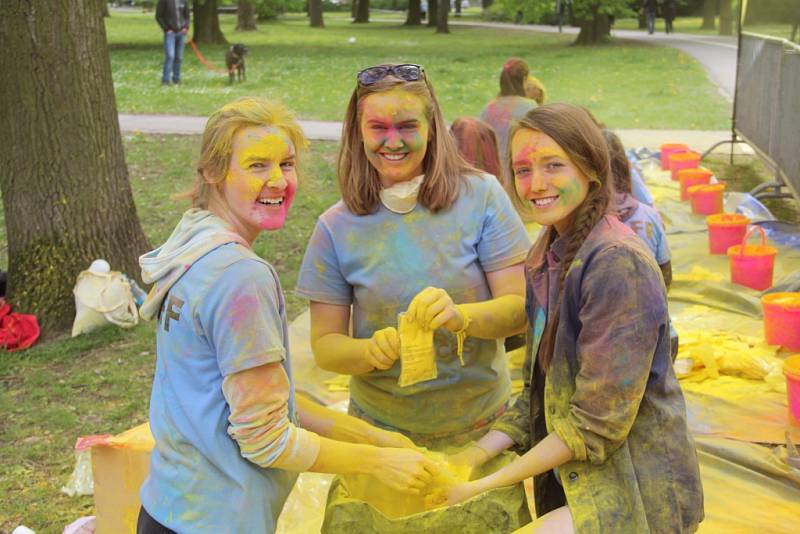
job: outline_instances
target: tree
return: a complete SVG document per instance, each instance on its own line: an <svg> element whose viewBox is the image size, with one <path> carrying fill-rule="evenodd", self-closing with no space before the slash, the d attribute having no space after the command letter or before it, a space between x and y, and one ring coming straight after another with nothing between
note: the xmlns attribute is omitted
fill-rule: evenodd
<svg viewBox="0 0 800 534"><path fill-rule="evenodd" d="M354 21L356 19L358 12L358 0L351 0L351 17Z"/></svg>
<svg viewBox="0 0 800 534"><path fill-rule="evenodd" d="M199 44L228 44L220 28L217 6L217 0L193 0L193 32L192 39Z"/></svg>
<svg viewBox="0 0 800 534"><path fill-rule="evenodd" d="M427 25L429 27L437 27L438 23L438 0L428 0Z"/></svg>
<svg viewBox="0 0 800 534"><path fill-rule="evenodd" d="M714 30L716 26L715 20L719 5L719 0L704 0L703 5L703 21L700 29Z"/></svg>
<svg viewBox="0 0 800 534"><path fill-rule="evenodd" d="M446 34L450 33L448 24L449 6L449 0L442 0L438 7L438 16L436 33L442 33Z"/></svg>
<svg viewBox="0 0 800 534"><path fill-rule="evenodd" d="M633 15L632 11L627 4L626 0L573 0L573 9L574 17L581 28L575 43L579 45L592 45L608 41L610 37L610 16L620 17Z"/></svg>
<svg viewBox="0 0 800 534"><path fill-rule="evenodd" d="M455 13L456 17L460 17L462 12L462 0L455 0Z"/></svg>
<svg viewBox="0 0 800 534"><path fill-rule="evenodd" d="M405 24L409 26L417 26L421 25L421 0L409 0L408 4L407 17Z"/></svg>
<svg viewBox="0 0 800 534"><path fill-rule="evenodd" d="M236 31L257 31L256 20L256 10L254 4L249 0L238 0L237 11L237 20Z"/></svg>
<svg viewBox="0 0 800 534"><path fill-rule="evenodd" d="M369 23L369 0L358 0L358 4L356 16L353 22L356 23Z"/></svg>
<svg viewBox="0 0 800 534"><path fill-rule="evenodd" d="M719 5L719 9L720 21L718 35L733 35L733 21L732 4L731 0L720 0Z"/></svg>
<svg viewBox="0 0 800 534"><path fill-rule="evenodd" d="M309 0L309 7L310 27L324 27L323 13L322 0Z"/></svg>
<svg viewBox="0 0 800 534"><path fill-rule="evenodd" d="M8 241L9 273L8 299L19 312L36 313L47 337L69 327L74 316L72 291L77 275L95 259L104 257L114 268L139 278L138 256L150 248L139 223L133 199L120 134L103 17L96 3L79 0L10 0L5 2L0 24L4 53L0 55L0 67L5 74L0 99L0 118L4 127L0 131L0 180ZM157 83L157 72L153 72L153 84Z"/></svg>

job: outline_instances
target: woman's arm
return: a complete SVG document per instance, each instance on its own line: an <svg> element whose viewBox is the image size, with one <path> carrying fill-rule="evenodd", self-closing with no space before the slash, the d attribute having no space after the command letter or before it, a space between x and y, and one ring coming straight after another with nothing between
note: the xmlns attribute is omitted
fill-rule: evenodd
<svg viewBox="0 0 800 534"><path fill-rule="evenodd" d="M345 442L324 437L294 425L288 418L289 380L280 362L255 367L224 377L222 389L230 410L228 434L238 443L242 457L261 467L291 470L347 474L370 474L397 490L410 493L418 493L438 470L436 464L429 458L413 448L381 448L366 444ZM396 439L377 429L371 431L366 424L349 417L333 412L299 397L298 408L300 423L307 422L312 429L322 431L331 437L346 438L353 441L384 442L406 446L405 438ZM323 420L327 417L335 417L329 424Z"/></svg>
<svg viewBox="0 0 800 534"><path fill-rule="evenodd" d="M407 312L420 323L428 326L432 329L443 327L453 332L460 332L467 324L466 335L486 339L495 339L504 338L524 331L527 324L525 312L525 292L524 265L520 263L486 274L492 296L490 300L474 303L456 304L444 289L429 287L417 294L410 304Z"/></svg>
<svg viewBox="0 0 800 534"><path fill-rule="evenodd" d="M399 337L395 328L391 327L376 331L370 339L355 339L349 335L350 306L321 303L312 301L310 305L311 323L311 345L317 364L323 369L341 374L356 375L363 374L378 369L382 370L389 369L400 356L400 346Z"/></svg>

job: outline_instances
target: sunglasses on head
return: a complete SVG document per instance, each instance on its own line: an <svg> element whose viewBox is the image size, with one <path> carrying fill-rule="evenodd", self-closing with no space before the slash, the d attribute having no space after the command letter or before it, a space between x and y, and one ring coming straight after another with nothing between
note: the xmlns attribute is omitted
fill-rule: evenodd
<svg viewBox="0 0 800 534"><path fill-rule="evenodd" d="M398 65L382 65L370 67L362 70L357 74L357 79L360 86L367 87L372 85L390 75L408 82L418 81L424 79L424 70L422 66L414 64L402 64Z"/></svg>

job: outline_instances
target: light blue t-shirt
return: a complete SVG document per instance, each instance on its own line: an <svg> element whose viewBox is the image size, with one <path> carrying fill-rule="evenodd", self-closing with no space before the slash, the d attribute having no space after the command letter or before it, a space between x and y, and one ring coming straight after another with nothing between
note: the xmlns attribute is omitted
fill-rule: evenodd
<svg viewBox="0 0 800 534"><path fill-rule="evenodd" d="M647 187L641 174L636 165L632 164L630 169L632 193L634 197L640 202L652 207L654 203L653 198Z"/></svg>
<svg viewBox="0 0 800 534"><path fill-rule="evenodd" d="M639 202L637 209L632 214L624 223L638 235L652 252L658 264L663 265L671 260L671 254L667 240L664 227L663 222L658 212L655 208Z"/></svg>
<svg viewBox="0 0 800 534"><path fill-rule="evenodd" d="M523 261L530 246L529 239L519 217L498 181L492 177L471 176L462 184L458 198L450 209L434 213L418 204L410 214L398 215L380 205L375 213L363 216L354 215L341 200L325 212L319 219L308 246L297 283L297 293L313 301L331 304L352 305L353 337L368 338L377 330L390 326L397 327L397 314L406 310L413 297L427 286L444 288L456 303L484 301L492 297L485 273L502 269ZM456 336L441 327L434 334L438 378L402 388L397 385L400 363L385 371L375 371L350 379L351 399L370 417L386 425L408 432L422 434L456 433L495 413L510 396L510 383L502 340L485 340L469 337L464 344L465 365L462 369L457 356Z"/></svg>
<svg viewBox="0 0 800 534"><path fill-rule="evenodd" d="M296 478L296 473L258 467L241 456L238 445L227 433L230 410L222 392L222 381L225 376L269 363L282 362L291 384L288 336L283 297L278 278L271 266L242 245L231 243L216 248L195 262L170 290L162 306L157 325L157 361L150 406L150 425L156 443L152 454L150 472L141 489L141 501L148 513L161 524L179 533L215 533L274 532L277 518ZM289 418L296 422L293 385L289 401Z"/></svg>

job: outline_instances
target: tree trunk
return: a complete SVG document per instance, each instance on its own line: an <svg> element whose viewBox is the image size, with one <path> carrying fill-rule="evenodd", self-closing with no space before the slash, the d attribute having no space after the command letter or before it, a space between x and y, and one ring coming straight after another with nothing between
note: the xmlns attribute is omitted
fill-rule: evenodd
<svg viewBox="0 0 800 534"><path fill-rule="evenodd" d="M421 25L421 0L409 0L408 5L407 18L405 24L409 26L417 26Z"/></svg>
<svg viewBox="0 0 800 534"><path fill-rule="evenodd" d="M436 33L439 34L446 34L450 33L448 24L449 6L449 0L440 0L439 3L437 26Z"/></svg>
<svg viewBox="0 0 800 534"><path fill-rule="evenodd" d="M355 18L354 23L369 23L369 0L358 0L358 6L357 13Z"/></svg>
<svg viewBox="0 0 800 534"><path fill-rule="evenodd" d="M580 21L580 31L575 43L578 45L592 45L604 42L610 40L610 21L608 15L603 13L599 13L596 6L592 8L593 18Z"/></svg>
<svg viewBox="0 0 800 534"><path fill-rule="evenodd" d="M79 0L13 0L5 4L0 22L5 52L0 55L0 69L6 74L0 94L0 146L4 147L0 165L0 188L3 197L9 262L8 299L18 312L36 314L47 338L69 327L74 317L73 290L77 275L99 257L107 260L113 268L139 279L138 256L150 248L139 222L133 200L120 133L103 17L96 3Z"/></svg>
<svg viewBox="0 0 800 534"><path fill-rule="evenodd" d="M227 41L220 29L219 20L217 9L217 0L193 0L193 32L192 39L199 44L227 44Z"/></svg>
<svg viewBox="0 0 800 534"><path fill-rule="evenodd" d="M462 11L462 1L460 0L455 0L455 15L460 18Z"/></svg>
<svg viewBox="0 0 800 534"><path fill-rule="evenodd" d="M427 25L429 27L437 27L438 23L438 0L428 0Z"/></svg>
<svg viewBox="0 0 800 534"><path fill-rule="evenodd" d="M238 0L237 11L237 20L236 31L257 31L256 20L256 12L255 7L250 0Z"/></svg>
<svg viewBox="0 0 800 534"><path fill-rule="evenodd" d="M700 29L712 30L716 29L716 22L715 20L719 5L719 0L704 0L703 5L703 21Z"/></svg>
<svg viewBox="0 0 800 534"><path fill-rule="evenodd" d="M482 5L482 9L485 10L489 8L493 3L493 0L481 0Z"/></svg>
<svg viewBox="0 0 800 534"><path fill-rule="evenodd" d="M103 17L110 17L110 14L108 4L105 0L100 0L101 6L101 10Z"/></svg>
<svg viewBox="0 0 800 534"><path fill-rule="evenodd" d="M351 17L354 21L356 19L358 11L358 0L351 0Z"/></svg>
<svg viewBox="0 0 800 534"><path fill-rule="evenodd" d="M322 0L309 0L309 5L310 27L317 27L321 28L324 27L323 13Z"/></svg>
<svg viewBox="0 0 800 534"><path fill-rule="evenodd" d="M733 35L733 21L732 4L731 0L720 0L719 7L720 21L718 35Z"/></svg>

